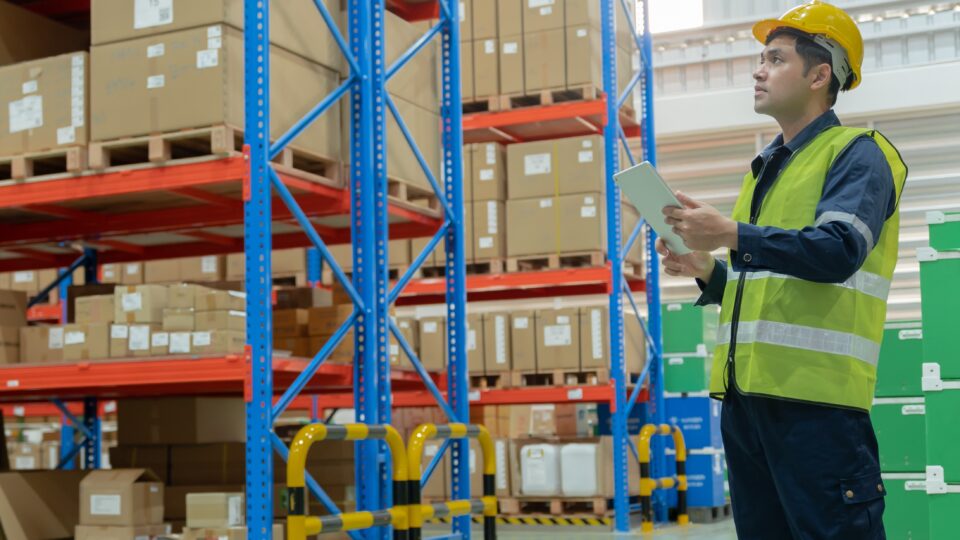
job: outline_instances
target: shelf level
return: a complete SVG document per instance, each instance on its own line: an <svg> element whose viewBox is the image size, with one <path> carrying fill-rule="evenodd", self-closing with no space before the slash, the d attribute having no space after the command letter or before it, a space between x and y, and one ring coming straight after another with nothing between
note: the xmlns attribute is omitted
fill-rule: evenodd
<svg viewBox="0 0 960 540"><path fill-rule="evenodd" d="M612 384L602 385L568 386L552 387L548 386L481 390L474 390L469 393L470 405L499 405L522 404L555 403L613 403L615 390ZM431 394L425 391L398 391L393 393L393 407L429 407L436 406L436 401ZM340 394L319 395L318 404L319 409L353 408L352 396ZM641 403L647 400L648 395L646 390L642 390L638 399ZM445 398L446 391L442 391Z"/></svg>
<svg viewBox="0 0 960 540"><path fill-rule="evenodd" d="M574 101L555 104L520 108L511 110L468 114L463 115L464 143L493 142L512 143L593 134L602 135L606 120L606 97L594 100ZM631 109L621 109L620 120L627 137L640 137L640 127Z"/></svg>

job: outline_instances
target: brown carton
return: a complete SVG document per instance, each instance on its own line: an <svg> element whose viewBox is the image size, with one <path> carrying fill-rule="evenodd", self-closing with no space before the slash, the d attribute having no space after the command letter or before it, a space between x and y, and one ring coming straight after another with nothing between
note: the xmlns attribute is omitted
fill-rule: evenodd
<svg viewBox="0 0 960 540"><path fill-rule="evenodd" d="M537 334L535 324L535 312L531 310L520 310L512 312L511 319L511 336L512 368L519 371L532 372L537 369Z"/></svg>
<svg viewBox="0 0 960 540"><path fill-rule="evenodd" d="M82 145L88 143L88 92L89 59L86 52L77 52L64 55L21 63L0 68L0 104L8 114L4 129L0 131L0 154L6 155ZM85 168L84 153L76 149L67 153L68 166L77 169ZM26 170L21 173L31 177L34 171Z"/></svg>
<svg viewBox="0 0 960 540"><path fill-rule="evenodd" d="M511 35L520 35L523 31L523 20L524 0L496 0L497 5L498 31L500 36Z"/></svg>
<svg viewBox="0 0 960 540"><path fill-rule="evenodd" d="M124 324L110 324L109 358L127 358L131 356L129 349L129 333L130 325Z"/></svg>
<svg viewBox="0 0 960 540"><path fill-rule="evenodd" d="M12 273L11 280L10 289L14 291L19 291L29 293L34 293L39 290L38 271L18 271Z"/></svg>
<svg viewBox="0 0 960 540"><path fill-rule="evenodd" d="M168 283L180 281L180 264L178 259L168 259L164 260L158 260L148 261L144 263L144 282L150 284Z"/></svg>
<svg viewBox="0 0 960 540"><path fill-rule="evenodd" d="M579 358L580 353L579 332L579 312L577 308L564 308L562 309L543 309L538 311L536 316L538 372L547 372L554 369L565 369L578 370L580 365Z"/></svg>
<svg viewBox="0 0 960 540"><path fill-rule="evenodd" d="M475 87L476 77L475 64L475 51L476 43L472 41L462 41L461 45L461 96L464 101L472 101L475 97Z"/></svg>
<svg viewBox="0 0 960 540"><path fill-rule="evenodd" d="M105 323L80 325L76 323L64 326L63 361L74 361L106 359L110 357L110 332L109 325Z"/></svg>
<svg viewBox="0 0 960 540"><path fill-rule="evenodd" d="M525 92L530 93L545 90L552 90L565 88L566 84L564 47L565 33L563 29L556 29L530 33L524 32L524 62Z"/></svg>
<svg viewBox="0 0 960 540"><path fill-rule="evenodd" d="M565 31L566 35L566 73L567 87L572 89L586 87L603 88L602 55L602 32L599 28L586 25L568 25ZM630 51L634 50L631 44L627 49L622 46L617 46L617 68L618 88L621 93L635 74Z"/></svg>
<svg viewBox="0 0 960 540"><path fill-rule="evenodd" d="M59 362L63 360L64 332L64 327L56 326L35 326L31 327L20 327L20 340L21 352L20 359L21 363L28 363L32 364L41 363Z"/></svg>
<svg viewBox="0 0 960 540"><path fill-rule="evenodd" d="M89 296L76 299L75 308L75 322L79 324L104 323L109 323L113 322L115 313L114 295L99 295L97 296Z"/></svg>
<svg viewBox="0 0 960 540"><path fill-rule="evenodd" d="M40 445L33 443L11 443L7 449L11 469L22 471L40 469L43 460Z"/></svg>
<svg viewBox="0 0 960 540"><path fill-rule="evenodd" d="M246 312L234 310L217 310L215 311L197 311L194 316L195 320L195 330L199 332L206 331L212 331L227 330L244 332L246 328Z"/></svg>
<svg viewBox="0 0 960 540"><path fill-rule="evenodd" d="M511 200L581 193L604 192L605 188L603 147L603 139L598 136L584 136L510 145L507 150L508 178L508 189Z"/></svg>
<svg viewBox="0 0 960 540"><path fill-rule="evenodd" d="M169 480L170 466L170 447L165 445L123 445L110 448L109 453L111 467L115 469L132 469L137 468L146 469L153 473L160 481L166 484Z"/></svg>
<svg viewBox="0 0 960 540"><path fill-rule="evenodd" d="M566 0L528 0L523 3L523 27L524 33L538 32L552 30L563 29L565 18L565 8Z"/></svg>
<svg viewBox="0 0 960 540"><path fill-rule="evenodd" d="M170 340L170 332L162 331L156 331L151 334L151 356L162 356L170 354L169 348Z"/></svg>
<svg viewBox="0 0 960 540"><path fill-rule="evenodd" d="M563 195L583 193L605 192L604 143L602 136L596 135L584 136L561 139L557 140L557 147L556 162L559 168L558 174L559 194Z"/></svg>
<svg viewBox="0 0 960 540"><path fill-rule="evenodd" d="M164 398L160 399L134 399L118 401L117 413L118 431L118 441L120 445L157 444L197 444L211 442L245 442L245 408L242 398Z"/></svg>
<svg viewBox="0 0 960 540"><path fill-rule="evenodd" d="M153 525L123 526L113 526L79 525L75 528L75 540L137 540L150 539L169 534L171 529L170 524L155 524Z"/></svg>
<svg viewBox="0 0 960 540"><path fill-rule="evenodd" d="M193 307L185 308L168 308L163 309L163 315L162 330L169 332L175 332L194 331L196 327L195 311Z"/></svg>
<svg viewBox="0 0 960 540"><path fill-rule="evenodd" d="M141 263L124 263L119 265L119 283L126 285L136 285L144 283L144 265Z"/></svg>
<svg viewBox="0 0 960 540"><path fill-rule="evenodd" d="M580 307L580 316L581 368L585 370L593 368L606 368L610 367L609 344L609 308L606 306ZM643 369L646 357L646 342L642 329L631 308L628 306L624 308L624 356L627 373L634 373Z"/></svg>
<svg viewBox="0 0 960 540"><path fill-rule="evenodd" d="M472 35L471 39L475 40L490 39L495 39L498 35L498 21L497 2L494 0L474 0L472 7Z"/></svg>
<svg viewBox="0 0 960 540"><path fill-rule="evenodd" d="M498 95L500 90L500 68L499 64L500 54L499 41L495 38L473 41L473 68L475 72L474 92L477 99L489 98Z"/></svg>
<svg viewBox="0 0 960 540"><path fill-rule="evenodd" d="M313 307L325 307L333 305L333 295L331 290L318 287L300 287L296 288L284 288L276 290L276 300L275 309L279 310L296 309L307 309ZM274 323L275 327L277 323L275 315Z"/></svg>
<svg viewBox="0 0 960 540"><path fill-rule="evenodd" d="M420 335L419 339L420 345L420 360L426 370L430 371L440 371L446 369L447 346L446 339L446 319L441 317L426 317L419 320Z"/></svg>
<svg viewBox="0 0 960 540"><path fill-rule="evenodd" d="M202 355L239 354L243 352L246 344L246 339L245 332L234 330L209 330L205 331L196 331L191 334L192 354Z"/></svg>
<svg viewBox="0 0 960 540"><path fill-rule="evenodd" d="M246 311L246 293L237 291L211 291L196 296L194 306L196 312L224 310L231 311Z"/></svg>
<svg viewBox="0 0 960 540"><path fill-rule="evenodd" d="M352 329L344 335L340 343L328 357L328 362L336 364L348 364L354 362L355 350L355 343ZM309 356L312 356L319 352L332 338L333 334L324 334L326 335L312 336L309 339L309 348L310 352Z"/></svg>
<svg viewBox="0 0 960 540"><path fill-rule="evenodd" d="M180 279L186 281L202 282L221 281L225 279L226 266L226 258L222 255L211 255L213 256L193 257L180 259Z"/></svg>
<svg viewBox="0 0 960 540"><path fill-rule="evenodd" d="M567 0L565 8L566 14L566 28L582 26L586 26L599 31L602 25L602 10L600 6L600 0ZM625 10L618 5L615 9L616 14L617 46L622 49L633 50L636 46L636 41L631 29L637 29L635 22L635 14L631 14L629 20Z"/></svg>
<svg viewBox="0 0 960 540"><path fill-rule="evenodd" d="M461 41L469 41L473 39L473 30L474 4L486 2L483 0L459 0L459 5L460 37Z"/></svg>
<svg viewBox="0 0 960 540"><path fill-rule="evenodd" d="M290 356L299 357L312 357L316 351L312 350L310 346L310 337L283 337L274 335L274 352L287 351Z"/></svg>
<svg viewBox="0 0 960 540"><path fill-rule="evenodd" d="M487 313L483 315L484 362L486 373L497 373L511 370L511 333L510 314L503 312L498 313Z"/></svg>
<svg viewBox="0 0 960 540"><path fill-rule="evenodd" d="M172 355L177 354L191 354L194 352L193 343L192 332L168 332L168 343L167 347L168 353Z"/></svg>
<svg viewBox="0 0 960 540"><path fill-rule="evenodd" d="M473 251L472 256L474 260L479 261L494 259L500 259L506 256L506 211L504 202L492 200L486 201L474 201L473 206Z"/></svg>
<svg viewBox="0 0 960 540"><path fill-rule="evenodd" d="M128 349L131 356L136 357L148 357L152 355L152 333L161 329L160 324L136 324L129 326L129 330Z"/></svg>
<svg viewBox="0 0 960 540"><path fill-rule="evenodd" d="M499 68L500 94L521 94L525 91L524 42L524 35L518 34L501 34L499 53Z"/></svg>
<svg viewBox="0 0 960 540"><path fill-rule="evenodd" d="M467 351L467 359L468 371L472 374L484 374L484 340L482 319L482 315L478 314L468 314L466 327L467 335L466 345Z"/></svg>
<svg viewBox="0 0 960 540"><path fill-rule="evenodd" d="M271 258L272 271L275 275L288 275L306 272L306 250L303 248L290 248L292 249L273 250Z"/></svg>
<svg viewBox="0 0 960 540"><path fill-rule="evenodd" d="M25 293L16 291L0 290L0 326L6 326L17 327L26 325L26 310L27 298Z"/></svg>
<svg viewBox="0 0 960 540"><path fill-rule="evenodd" d="M448 500L448 495L450 482L448 478L448 472L450 468L450 453L445 451L445 455L441 458L441 462L436 466L427 483L422 489L421 494L424 501L441 501ZM443 443L436 441L429 441L424 444L423 451L423 457L421 467L421 475L425 473L426 469L435 457Z"/></svg>
<svg viewBox="0 0 960 540"><path fill-rule="evenodd" d="M401 334L415 353L419 353L419 324L416 319L405 317L398 317L396 322ZM395 337L391 332L390 352L390 361L391 365L407 365L408 361Z"/></svg>
<svg viewBox="0 0 960 540"><path fill-rule="evenodd" d="M408 100L394 95L394 102L397 108L418 145L425 160L435 174L439 169L441 158L441 144L439 127L441 120L439 113ZM388 140L400 141L400 144L387 145L387 170L390 178L426 190L433 190L418 161L413 155L403 133L392 114L386 120Z"/></svg>
<svg viewBox="0 0 960 540"><path fill-rule="evenodd" d="M115 297L114 304L115 308L114 323L152 323L163 324L163 311L167 306L167 287L159 285L138 285L136 286L122 286L116 287L114 293Z"/></svg>
<svg viewBox="0 0 960 540"><path fill-rule="evenodd" d="M49 57L75 51L85 50L89 45L89 32L68 26L55 21L48 17L8 2L0 2L0 36L3 36L3 41L0 45L0 65L6 65ZM36 38L43 35L43 39Z"/></svg>
<svg viewBox="0 0 960 540"><path fill-rule="evenodd" d="M204 527L221 528L240 527L245 524L244 511L244 495L241 491L233 493L204 493L188 494L186 501L187 509L186 526L190 528L200 528Z"/></svg>
<svg viewBox="0 0 960 540"><path fill-rule="evenodd" d="M243 126L243 79L244 73L242 32L229 26L213 25L103 45L95 45L91 51L93 70L91 81L91 138L97 141L218 125ZM316 96L330 94L340 82L337 72L275 47L271 52L271 82L274 94L285 96L271 108L272 136L278 137L316 105ZM340 127L338 114L324 114L308 127L290 146L326 159L335 160L340 156Z"/></svg>
<svg viewBox="0 0 960 540"><path fill-rule="evenodd" d="M212 289L199 285L181 283L169 286L168 291L168 308L173 309L193 309L196 301L196 296L205 294L213 291Z"/></svg>
<svg viewBox="0 0 960 540"><path fill-rule="evenodd" d="M310 336L330 335L334 333L348 320L354 309L353 305L340 305L330 307L312 308L308 310L308 330Z"/></svg>
<svg viewBox="0 0 960 540"><path fill-rule="evenodd" d="M500 143L482 143L471 145L472 187L473 200L480 201L492 200L503 201L507 199L506 152Z"/></svg>
<svg viewBox="0 0 960 540"><path fill-rule="evenodd" d="M80 522L84 525L130 526L160 524L163 520L163 485L154 474L144 469L121 469L117 470L99 470L90 472L80 484Z"/></svg>
<svg viewBox="0 0 960 540"><path fill-rule="evenodd" d="M273 311L273 333L274 337L281 337L294 338L308 335L308 326L309 316L307 309L278 309Z"/></svg>
<svg viewBox="0 0 960 540"><path fill-rule="evenodd" d="M0 326L0 364L11 364L20 362L20 327L15 326L9 327Z"/></svg>
<svg viewBox="0 0 960 540"><path fill-rule="evenodd" d="M176 445L171 447L170 462L171 475L169 481L170 485L213 485L242 484L245 480L244 474L245 468L245 443L213 443L194 445Z"/></svg>
<svg viewBox="0 0 960 540"><path fill-rule="evenodd" d="M0 474L0 521L3 525L3 530L6 540L22 540L64 538L69 538L78 522L79 500L79 484L88 471L31 471L29 472L9 472Z"/></svg>

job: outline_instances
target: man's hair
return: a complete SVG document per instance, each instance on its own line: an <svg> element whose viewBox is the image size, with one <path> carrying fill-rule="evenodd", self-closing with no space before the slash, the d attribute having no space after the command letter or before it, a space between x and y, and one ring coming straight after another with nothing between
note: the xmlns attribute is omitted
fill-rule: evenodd
<svg viewBox="0 0 960 540"><path fill-rule="evenodd" d="M830 52L815 42L809 34L795 29L783 27L775 30L767 36L766 45L776 38L786 35L796 39L795 49L804 62L804 76L806 76L812 68L821 64L829 64L833 72L832 58ZM829 107L833 107L836 103L838 94L841 89L841 83L834 72L832 76L827 95ZM849 90L855 79L852 74L842 86L843 91Z"/></svg>

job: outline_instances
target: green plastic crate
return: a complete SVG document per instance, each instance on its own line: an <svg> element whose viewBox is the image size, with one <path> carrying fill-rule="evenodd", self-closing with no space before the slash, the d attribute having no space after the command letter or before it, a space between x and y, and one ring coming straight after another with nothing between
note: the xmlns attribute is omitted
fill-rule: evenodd
<svg viewBox="0 0 960 540"><path fill-rule="evenodd" d="M882 473L882 478L886 491L883 521L887 539L892 540L929 540L930 519L928 503L929 497L926 492L924 471L910 473Z"/></svg>
<svg viewBox="0 0 960 540"><path fill-rule="evenodd" d="M960 452L956 449L960 443L960 423L957 419L960 412L960 380L942 380L939 365L926 362L923 366L924 371L923 384L926 411L925 420L927 466L938 466L943 468L946 483L960 483Z"/></svg>
<svg viewBox="0 0 960 540"><path fill-rule="evenodd" d="M666 355L664 359L664 388L667 393L681 393L700 392L708 390L712 363L712 357L705 357L693 355Z"/></svg>
<svg viewBox="0 0 960 540"><path fill-rule="evenodd" d="M895 472L907 472L923 470L926 464L925 434L924 397L914 397L912 398L879 398L874 401L871 413L871 418L879 445L880 465L882 471Z"/></svg>
<svg viewBox="0 0 960 540"><path fill-rule="evenodd" d="M663 354L697 354L703 356L711 355L716 344L716 337L719 318L719 311L717 306L697 306L692 302L663 304L662 308Z"/></svg>
<svg viewBox="0 0 960 540"><path fill-rule="evenodd" d="M920 382L923 358L922 336L923 338L922 323L918 321L889 323L885 327L883 340L878 363L878 377L874 394L877 398L918 396L922 394Z"/></svg>
<svg viewBox="0 0 960 540"><path fill-rule="evenodd" d="M956 318L960 307L960 289L957 285L960 278L960 251L937 251L930 248L918 248L917 253L920 264L921 292L921 302L923 325L923 361L940 363L943 379L960 379L960 334L957 330Z"/></svg>
<svg viewBox="0 0 960 540"><path fill-rule="evenodd" d="M960 250L960 212L947 212L931 211L926 214L929 232L930 242L930 247L937 250Z"/></svg>

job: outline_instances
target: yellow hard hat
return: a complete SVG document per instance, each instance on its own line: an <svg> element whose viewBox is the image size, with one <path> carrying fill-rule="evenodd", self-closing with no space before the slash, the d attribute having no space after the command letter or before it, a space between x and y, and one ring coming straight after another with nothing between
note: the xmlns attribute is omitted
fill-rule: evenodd
<svg viewBox="0 0 960 540"><path fill-rule="evenodd" d="M769 19L760 21L753 26L753 34L761 43L765 44L770 33L780 28L791 28L821 38L814 41L826 48L834 57L834 71L843 88L845 79L839 75L851 71L854 78L850 88L855 88L861 83L861 73L864 51L862 36L854 20L840 8L818 0L812 0L786 12L778 19ZM833 41L844 50L849 66L844 66L838 61L836 47L828 41Z"/></svg>

